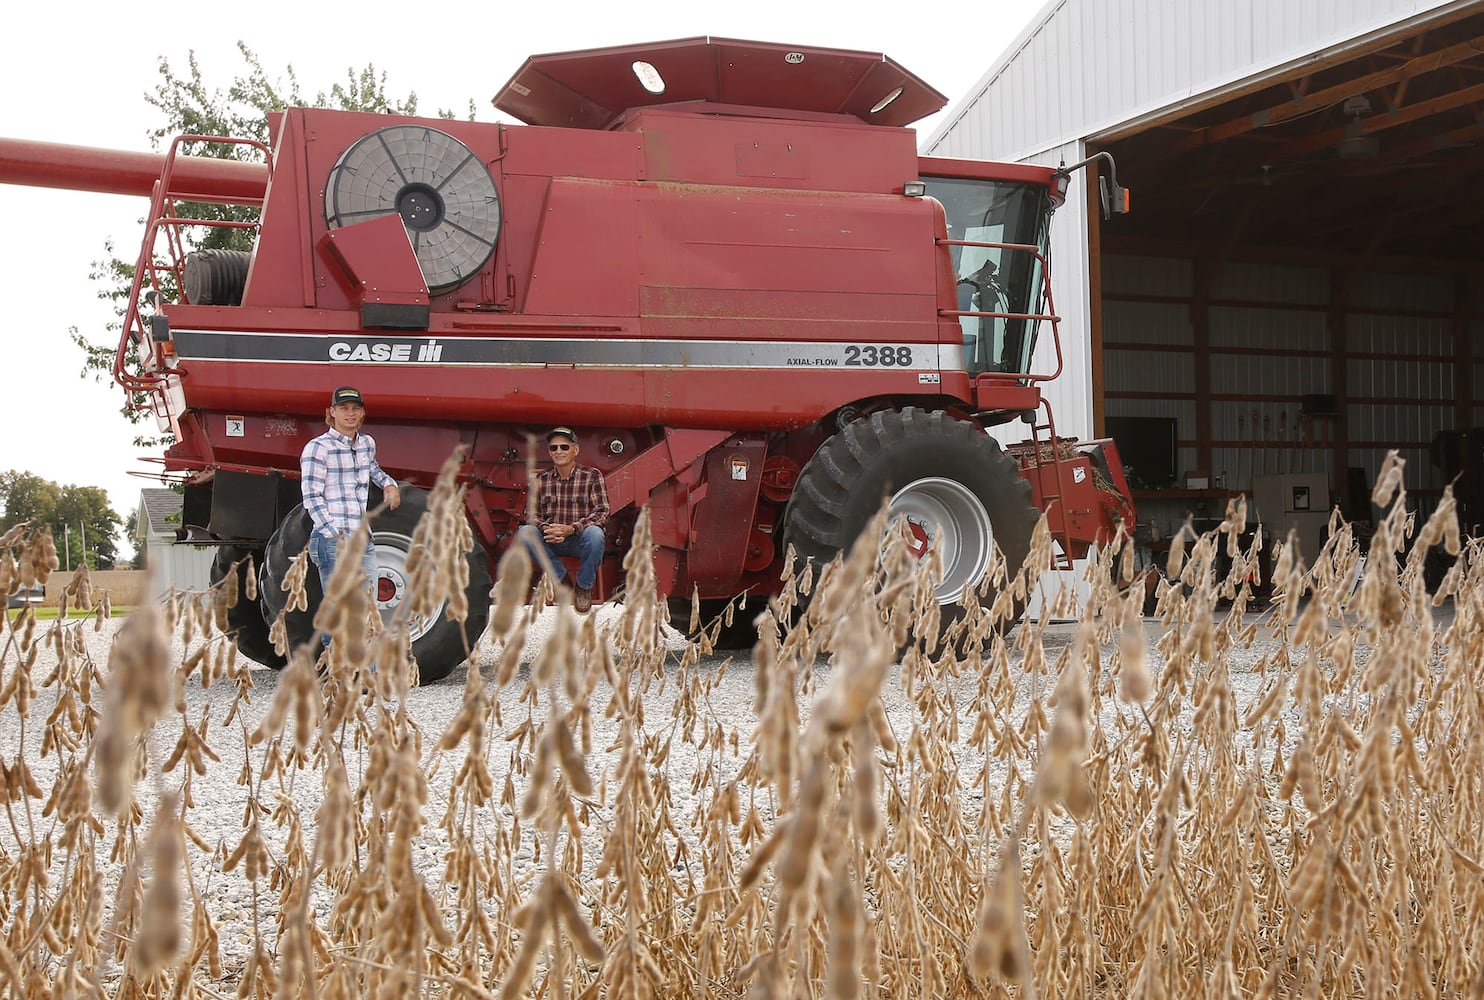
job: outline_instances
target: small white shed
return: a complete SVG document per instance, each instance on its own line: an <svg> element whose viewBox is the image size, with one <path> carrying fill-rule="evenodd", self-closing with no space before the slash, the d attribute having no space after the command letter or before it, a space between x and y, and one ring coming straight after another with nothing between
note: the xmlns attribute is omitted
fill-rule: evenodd
<svg viewBox="0 0 1484 1000"><path fill-rule="evenodd" d="M176 543L183 510L183 494L167 488L146 488L141 491L138 522L134 527L135 543L145 555L144 565L150 576L152 593L158 600L174 590L199 590L209 587L211 567L216 547Z"/></svg>

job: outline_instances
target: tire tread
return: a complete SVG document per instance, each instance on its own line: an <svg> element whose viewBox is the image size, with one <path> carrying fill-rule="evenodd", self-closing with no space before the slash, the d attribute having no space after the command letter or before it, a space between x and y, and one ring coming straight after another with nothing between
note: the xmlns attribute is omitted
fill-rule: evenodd
<svg viewBox="0 0 1484 1000"><path fill-rule="evenodd" d="M803 468L784 517L784 543L793 545L799 556L823 563L848 546L876 510L881 496L907 484L893 481L895 476L921 478L924 463L939 465L931 473L964 481L963 463L977 467L978 493L990 517L995 543L1000 547L1012 572L1019 570L1029 552L1030 540L1041 513L1034 505L1031 484L1020 475L1018 464L977 425L955 418L944 411L909 406L898 410L882 410L850 423L822 444ZM942 614L945 628L955 617L948 605ZM988 594L984 602L991 603L995 595Z"/></svg>

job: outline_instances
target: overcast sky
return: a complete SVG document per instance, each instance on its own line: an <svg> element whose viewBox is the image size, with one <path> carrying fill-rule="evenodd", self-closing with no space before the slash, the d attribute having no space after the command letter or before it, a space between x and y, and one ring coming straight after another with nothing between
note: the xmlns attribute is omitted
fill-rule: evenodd
<svg viewBox="0 0 1484 1000"><path fill-rule="evenodd" d="M160 115L143 99L156 83L161 56L183 77L193 50L209 85L224 90L245 67L235 43L245 41L272 76L292 65L309 99L369 63L386 72L389 95L416 93L424 114L447 108L463 117L472 98L478 121L496 121L491 98L527 55L706 35L883 52L948 96L950 112L1042 7L1046 0L994 0L972 5L827 4L762 0L728 6L664 0L643 4L441 4L426 8L374 3L347 6L263 0L250 4L197 6L153 18L148 9L126 4L19 4L5 17L9 44L0 66L0 136L146 151ZM18 468L58 482L103 487L120 516L128 519L148 481L130 473L158 471L131 442L140 431L118 414L123 395L115 386L80 379L82 356L67 335L73 325L92 340L103 340L111 314L87 274L110 239L126 258L137 256L146 199L0 186L0 301L0 396L7 419L0 433L0 470ZM917 124L920 137L930 132L938 117Z"/></svg>

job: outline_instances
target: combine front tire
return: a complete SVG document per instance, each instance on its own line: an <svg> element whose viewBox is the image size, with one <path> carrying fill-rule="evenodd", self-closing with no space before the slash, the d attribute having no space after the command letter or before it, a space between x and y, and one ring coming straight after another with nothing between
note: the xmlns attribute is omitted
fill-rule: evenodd
<svg viewBox="0 0 1484 1000"><path fill-rule="evenodd" d="M943 574L935 590L945 625L958 617L953 608L966 586L977 587L989 567L995 545L1001 549L1012 574L1024 564L1039 513L1033 504L1030 484L1021 477L1016 463L979 426L936 412L909 407L899 411L879 411L845 426L822 445L803 469L786 514L786 539L801 557L811 557L822 564L851 545L887 497L892 517L905 517L924 554L931 546L941 551Z"/></svg>
<svg viewBox="0 0 1484 1000"><path fill-rule="evenodd" d="M465 659L465 641L470 649L486 627L491 581L488 559L482 547L476 544L467 555L469 581L466 590L468 617L463 624L447 619L442 605L428 619L411 621L412 652L418 661L420 680L427 684L442 679ZM416 525L426 511L428 494L420 488L403 486L401 504L395 511L384 510L372 521L372 537L378 569L373 595L384 621L389 621L407 594L406 563ZM300 505L291 511L269 542L260 576L260 589L263 617L270 621L282 610L287 598L280 586L292 560L306 548L313 523ZM304 584L309 610L289 613L285 628L292 648L296 648L312 638L314 617L323 595L317 569L311 565ZM373 493L373 508L380 498Z"/></svg>
<svg viewBox="0 0 1484 1000"><path fill-rule="evenodd" d="M226 611L228 626L240 653L257 662L274 669L281 669L286 663L285 658L276 653L268 637L269 626L264 620L259 601L247 599L245 586L249 555L253 558L254 566L262 561L263 551L228 545L218 547L211 569L211 582L213 586L225 579L230 572L237 575L237 603Z"/></svg>

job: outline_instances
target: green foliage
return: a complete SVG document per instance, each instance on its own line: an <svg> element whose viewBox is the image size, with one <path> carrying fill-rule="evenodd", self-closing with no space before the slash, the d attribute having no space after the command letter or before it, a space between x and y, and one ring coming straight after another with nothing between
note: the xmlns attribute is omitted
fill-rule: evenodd
<svg viewBox="0 0 1484 1000"><path fill-rule="evenodd" d="M112 569L117 556L117 533L122 521L109 505L106 492L98 487L57 484L28 472L9 470L0 474L0 534L21 521L50 525L62 567L76 567L84 557L90 569Z"/></svg>
<svg viewBox="0 0 1484 1000"><path fill-rule="evenodd" d="M139 525L145 513L143 503L141 502L135 505L127 523L127 530L133 536L134 550L134 555L130 563L130 569L142 570L146 567L147 547L145 543L140 537Z"/></svg>
<svg viewBox="0 0 1484 1000"><path fill-rule="evenodd" d="M90 341L74 326L68 328L69 338L84 353L80 376L100 382L112 379L121 323L126 310L136 265L116 256L113 240L105 241L106 259L94 261L88 276L97 288L96 297L111 304L118 321L108 326L112 338L101 342ZM138 423L146 410L149 398L143 392L126 393L120 411L129 420ZM162 437L142 433L134 438L135 447L154 450L167 442ZM138 346L131 342L125 352L124 363L128 370L137 371L140 366Z"/></svg>
<svg viewBox="0 0 1484 1000"><path fill-rule="evenodd" d="M292 64L285 71L286 81L270 78L257 55L242 42L237 45L247 67L246 75L238 75L226 91L208 88L193 51L189 56L187 75L178 76L164 57L159 60L160 83L145 99L165 116L161 126L150 133L153 146L159 150L176 136L187 134L251 139L268 143L268 114L291 107L334 107L342 110L416 116L418 104L415 91L400 101L387 96L385 72L378 73L371 64L360 70L347 69L345 81L331 85L330 92L318 91L313 103L305 100ZM249 158L248 147L193 142L186 147L190 154ZM440 111L438 117L453 118L450 112Z"/></svg>
<svg viewBox="0 0 1484 1000"><path fill-rule="evenodd" d="M208 84L193 51L189 54L185 73L178 73L163 56L159 61L159 83L144 99L161 113L161 124L147 134L154 149L164 152L178 135L243 138L268 143L268 115L296 106L331 107L344 110L401 115L417 115L416 93L399 100L388 95L386 75L369 64L362 69L347 68L345 79L316 94L312 102L306 100L293 66L288 66L282 78L270 76L252 50L239 41L238 46L246 67L225 90ZM111 379L138 258L119 257L111 240L104 244L105 257L94 262L89 278L98 285L98 297L111 303L116 318L101 341L93 341L72 327L69 335L83 353L82 375L97 380ZM180 233L190 249L251 249L252 230L203 226L183 226ZM259 210L251 207L178 202L176 214L189 219L256 222ZM250 145L193 141L182 143L181 151L190 155L261 161L262 152ZM126 401L122 412L137 423L148 413L145 396L134 392ZM125 356L125 369L139 371L138 350L131 344ZM173 274L161 272L164 298L174 298ZM135 444L155 448L169 440L141 435ZM452 112L439 110L438 117L453 118ZM473 118L474 106L471 100L468 117Z"/></svg>

